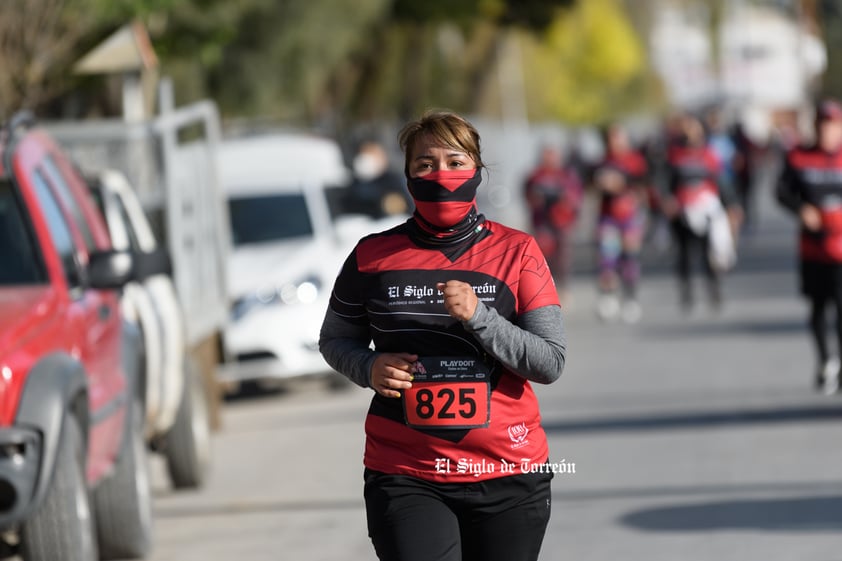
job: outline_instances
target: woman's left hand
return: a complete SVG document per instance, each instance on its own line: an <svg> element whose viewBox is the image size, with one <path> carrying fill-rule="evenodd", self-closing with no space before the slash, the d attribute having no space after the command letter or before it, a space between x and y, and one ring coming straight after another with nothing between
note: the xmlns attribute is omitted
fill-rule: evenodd
<svg viewBox="0 0 842 561"><path fill-rule="evenodd" d="M450 280L446 282L437 283L436 288L443 293L445 307L450 316L461 321L467 321L472 318L476 310L478 303L478 299L471 285L462 281L454 280Z"/></svg>

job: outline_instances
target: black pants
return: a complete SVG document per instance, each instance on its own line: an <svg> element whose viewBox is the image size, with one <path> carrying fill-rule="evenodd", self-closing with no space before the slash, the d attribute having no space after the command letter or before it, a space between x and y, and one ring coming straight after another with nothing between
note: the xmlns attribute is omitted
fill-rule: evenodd
<svg viewBox="0 0 842 561"><path fill-rule="evenodd" d="M842 353L842 264L802 261L800 266L801 284L801 291L810 301L811 306L809 323L820 364L826 362L832 354L828 345L826 311L831 304L835 312L835 323L836 339L838 344L837 351Z"/></svg>
<svg viewBox="0 0 842 561"><path fill-rule="evenodd" d="M710 298L713 304L718 304L721 298L720 277L713 268L708 257L709 243L707 235L698 235L681 220L674 220L671 225L677 246L677 257L676 270L680 284L681 300L684 305L690 305L693 301L691 278L694 266L700 266L706 278Z"/></svg>
<svg viewBox="0 0 842 561"><path fill-rule="evenodd" d="M434 483L407 476L391 475L366 470L364 491L369 533L380 561L537 561L550 514L551 506L550 474L520 474L474 483Z"/></svg>

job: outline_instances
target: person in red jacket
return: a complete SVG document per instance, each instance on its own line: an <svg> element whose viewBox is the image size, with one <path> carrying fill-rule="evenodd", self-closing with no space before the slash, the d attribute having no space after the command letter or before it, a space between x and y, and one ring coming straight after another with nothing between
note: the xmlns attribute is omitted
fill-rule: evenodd
<svg viewBox="0 0 842 561"><path fill-rule="evenodd" d="M624 321L631 323L639 321L642 312L637 297L637 287L640 276L639 255L644 234L648 181L648 165L642 154L632 148L625 129L620 124L613 124L606 129L604 136L606 151L605 157L594 173L593 182L599 193L600 198L597 237L599 256L599 271L598 286L601 294L598 303L597 312L602 320L614 319L619 313ZM622 299L617 295L622 284Z"/></svg>
<svg viewBox="0 0 842 561"><path fill-rule="evenodd" d="M368 530L378 558L384 561L536 561L551 512L551 477L576 465L551 462L533 383L549 384L559 378L565 363L566 346L557 291L544 257L532 236L485 218L475 207L483 169L478 131L461 116L448 112L431 112L405 126L399 137L405 156L405 174L416 210L408 221L389 230L364 237L351 252L336 279L321 330L319 346L324 358L337 371L373 393L365 424L364 489Z"/></svg>
<svg viewBox="0 0 842 561"><path fill-rule="evenodd" d="M839 389L840 359L832 354L827 341L826 310L830 303L836 310L835 330L838 344L842 349L842 106L836 100L825 100L817 107L815 123L816 140L813 145L796 147L789 152L777 187L777 196L780 203L797 217L800 223L799 257L800 261L800 290L810 302L810 328L818 359L815 381L816 388L827 393L836 393Z"/></svg>
<svg viewBox="0 0 842 561"><path fill-rule="evenodd" d="M573 232L580 210L583 196L581 178L573 166L565 165L563 152L557 148L549 145L542 148L539 165L529 174L524 186L524 194L530 214L532 230L538 244L547 260L561 294L562 302L564 301L570 270Z"/></svg>

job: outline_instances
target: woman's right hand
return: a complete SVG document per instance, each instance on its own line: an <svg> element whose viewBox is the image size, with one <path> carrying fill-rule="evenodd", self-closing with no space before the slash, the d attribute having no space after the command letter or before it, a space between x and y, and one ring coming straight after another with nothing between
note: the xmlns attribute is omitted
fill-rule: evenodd
<svg viewBox="0 0 842 561"><path fill-rule="evenodd" d="M418 360L418 355L406 353L381 353L375 360L370 371L370 385L377 393L385 397L400 398L400 390L411 389L415 362Z"/></svg>
<svg viewBox="0 0 842 561"><path fill-rule="evenodd" d="M818 232L822 226L822 218L819 209L813 205L804 203L801 207L799 214L803 226L808 230L812 232Z"/></svg>

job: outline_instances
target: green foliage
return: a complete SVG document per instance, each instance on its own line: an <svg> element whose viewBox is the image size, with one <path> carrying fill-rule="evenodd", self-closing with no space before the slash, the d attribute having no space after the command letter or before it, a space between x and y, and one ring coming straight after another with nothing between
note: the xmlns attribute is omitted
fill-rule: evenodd
<svg viewBox="0 0 842 561"><path fill-rule="evenodd" d="M822 27L823 36L829 56L827 68L822 78L820 96L842 99L842 57L832 56L842 51L842 6L837 2L826 0L820 3L819 21Z"/></svg>
<svg viewBox="0 0 842 561"><path fill-rule="evenodd" d="M166 27L154 42L169 74L174 74L181 102L200 95L210 95L219 101L226 116L258 116L307 122L355 118L404 118L430 106L444 106L463 111L474 110L495 64L500 25L525 25L538 30L549 25L559 6L571 5L571 0L390 0L333 0L329 2L308 0L246 0L239 2L220 0L178 1L167 13Z"/></svg>
<svg viewBox="0 0 842 561"><path fill-rule="evenodd" d="M238 3L225 0L206 0L201 7L195 1L181 3L168 14L166 28L155 43L166 65L165 70L175 75L178 92L203 92L216 98L227 115L257 115L311 121L320 117L331 103L333 82L353 64L361 45L370 39L372 23L384 17L389 7L389 0L335 0L329 3L306 0L246 0ZM200 88L190 83L198 76L204 78Z"/></svg>
<svg viewBox="0 0 842 561"><path fill-rule="evenodd" d="M74 61L119 27L137 17L146 23L162 66L161 74L173 77L178 104L209 97L218 101L225 117L261 117L305 124L327 123L337 127L348 120L405 119L432 105L473 113L488 105L500 83L496 78L503 37L513 31L520 39L530 116L540 119L553 118L579 122L600 119L635 104L645 69L643 49L618 0L363 0L3 0L0 4L0 17L19 5L56 15L48 26L37 19L6 22L9 35L18 27L31 28L32 46L16 51L7 49L3 64L6 76L0 83L0 106L25 98L30 106L47 105L56 94L83 85L105 91L103 83L71 76Z"/></svg>
<svg viewBox="0 0 842 561"><path fill-rule="evenodd" d="M575 0L507 0L507 9L502 19L502 23L519 25L538 31L542 30L552 23L560 7L568 8L575 3Z"/></svg>
<svg viewBox="0 0 842 561"><path fill-rule="evenodd" d="M589 0L576 4L572 9L559 11L542 35L529 34L523 35L526 84L529 92L530 114L535 117L551 117L570 122L583 123L611 119L619 111L643 100L628 99L625 95L636 80L642 79L645 68L645 52L635 31L625 15L620 3L615 0Z"/></svg>
<svg viewBox="0 0 842 561"><path fill-rule="evenodd" d="M457 2L450 0L428 0L421 2L417 0L393 0L392 7L392 15L395 21L417 24L424 24L446 22L464 23L471 24L483 19L497 19L504 13L507 8L505 0L461 0Z"/></svg>
<svg viewBox="0 0 842 561"><path fill-rule="evenodd" d="M136 18L143 18L172 9L178 2L178 0L82 0L89 4L93 14L99 19L104 21L117 22L130 20Z"/></svg>

